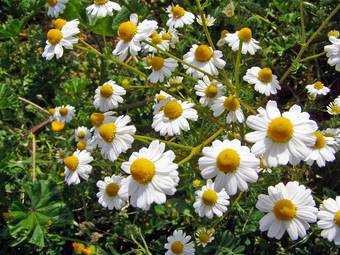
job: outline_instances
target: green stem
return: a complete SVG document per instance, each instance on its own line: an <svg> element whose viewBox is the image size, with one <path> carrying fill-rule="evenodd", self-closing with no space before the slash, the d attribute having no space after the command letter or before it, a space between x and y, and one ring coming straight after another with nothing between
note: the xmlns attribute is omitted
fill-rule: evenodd
<svg viewBox="0 0 340 255"><path fill-rule="evenodd" d="M166 144L176 147L181 148L185 150L191 150L195 147L179 144L172 142L164 140L160 140L161 139L146 136L138 135L134 135L134 138L139 141L143 142L157 140Z"/></svg>
<svg viewBox="0 0 340 255"><path fill-rule="evenodd" d="M30 135L32 139L32 181L35 182L36 180L36 139L34 133L30 133Z"/></svg>
<svg viewBox="0 0 340 255"><path fill-rule="evenodd" d="M196 4L198 8L200 16L202 21L202 25L206 36L209 44L215 51L215 47L210 34L207 27L206 22L203 11L202 7L200 3L200 0L196 0Z"/></svg>
<svg viewBox="0 0 340 255"><path fill-rule="evenodd" d="M304 18L304 13L303 0L300 0L300 11L301 27L301 39L302 43L305 43L306 39L305 27Z"/></svg>
<svg viewBox="0 0 340 255"><path fill-rule="evenodd" d="M21 97L19 96L18 95L18 99L33 106L43 112L48 114L49 116L49 112L45 109L36 104L29 100Z"/></svg>
<svg viewBox="0 0 340 255"><path fill-rule="evenodd" d="M306 62L317 58L322 56L326 55L326 52L322 52L317 54L301 59L300 62Z"/></svg>

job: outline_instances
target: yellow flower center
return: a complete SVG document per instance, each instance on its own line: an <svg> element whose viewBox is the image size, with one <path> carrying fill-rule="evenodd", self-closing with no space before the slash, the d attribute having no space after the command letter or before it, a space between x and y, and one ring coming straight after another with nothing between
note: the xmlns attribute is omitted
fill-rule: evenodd
<svg viewBox="0 0 340 255"><path fill-rule="evenodd" d="M85 137L86 133L84 131L80 131L77 133L77 137L80 139L83 139Z"/></svg>
<svg viewBox="0 0 340 255"><path fill-rule="evenodd" d="M184 246L181 241L177 241L179 240L175 241L174 241L171 246L171 251L175 254L182 254L183 250L184 250Z"/></svg>
<svg viewBox="0 0 340 255"><path fill-rule="evenodd" d="M259 80L260 80L265 83L267 83L271 82L273 77L272 72L273 71L269 68L265 68L261 69L258 73Z"/></svg>
<svg viewBox="0 0 340 255"><path fill-rule="evenodd" d="M340 210L338 210L335 214L334 219L335 223L339 228L340 226Z"/></svg>
<svg viewBox="0 0 340 255"><path fill-rule="evenodd" d="M101 86L100 91L101 96L105 98L107 98L111 97L114 91L111 85L107 84L103 84L105 85Z"/></svg>
<svg viewBox="0 0 340 255"><path fill-rule="evenodd" d="M64 107L63 107L59 109L59 112L61 116L65 117L68 113L68 109Z"/></svg>
<svg viewBox="0 0 340 255"><path fill-rule="evenodd" d="M315 83L313 84L315 85L313 85L315 89L319 90L323 88L324 86L324 84L322 82L318 81Z"/></svg>
<svg viewBox="0 0 340 255"><path fill-rule="evenodd" d="M146 184L150 182L155 175L155 166L153 162L147 159L143 158L138 158L140 159L137 159L131 164L130 171L132 175L132 176L138 183L142 184Z"/></svg>
<svg viewBox="0 0 340 255"><path fill-rule="evenodd" d="M55 108L51 108L48 110L50 115L53 116L55 113Z"/></svg>
<svg viewBox="0 0 340 255"><path fill-rule="evenodd" d="M130 42L137 32L137 26L133 23L129 21L128 22L124 22L120 24L118 29L119 37L125 41L126 42Z"/></svg>
<svg viewBox="0 0 340 255"><path fill-rule="evenodd" d="M209 242L210 241L210 237L208 233L206 231L202 231L199 235L198 237L200 242L205 244Z"/></svg>
<svg viewBox="0 0 340 255"><path fill-rule="evenodd" d="M58 132L63 130L65 126L65 124L61 122L57 121L53 121L51 124L51 127L52 131Z"/></svg>
<svg viewBox="0 0 340 255"><path fill-rule="evenodd" d="M158 33L157 32L153 32L150 36L151 40L152 43L156 45L162 43L162 39Z"/></svg>
<svg viewBox="0 0 340 255"><path fill-rule="evenodd" d="M122 86L125 87L129 85L129 80L128 79L124 79L122 82Z"/></svg>
<svg viewBox="0 0 340 255"><path fill-rule="evenodd" d="M247 28L242 28L238 33L238 35L239 39L243 41L243 42L247 42L247 43L251 41L252 37L252 31L251 29L246 27Z"/></svg>
<svg viewBox="0 0 340 255"><path fill-rule="evenodd" d="M234 96L230 96L226 98L224 102L224 108L229 111L232 111L233 112L240 108L240 102L238 98Z"/></svg>
<svg viewBox="0 0 340 255"><path fill-rule="evenodd" d="M201 62L205 62L209 61L212 57L213 56L213 52L208 45L201 45L197 47L195 51L195 57L197 61Z"/></svg>
<svg viewBox="0 0 340 255"><path fill-rule="evenodd" d="M208 98L212 98L216 97L218 93L218 89L216 85L215 84L211 84L205 89L205 93Z"/></svg>
<svg viewBox="0 0 340 255"><path fill-rule="evenodd" d="M69 156L65 158L64 161L65 166L69 169L68 170L73 172L77 169L79 162L78 158L75 156Z"/></svg>
<svg viewBox="0 0 340 255"><path fill-rule="evenodd" d="M269 138L273 141L277 143L285 143L287 142L293 137L294 129L293 125L290 120L284 117L280 117L273 119L269 124L267 130L267 134Z"/></svg>
<svg viewBox="0 0 340 255"><path fill-rule="evenodd" d="M106 143L111 143L115 137L116 135L116 130L117 128L115 124L113 123L106 123L108 124L104 124L99 127L99 133L103 139Z"/></svg>
<svg viewBox="0 0 340 255"><path fill-rule="evenodd" d="M106 185L105 190L106 194L110 197L115 197L117 195L120 188L120 186L118 184L114 183L110 183Z"/></svg>
<svg viewBox="0 0 340 255"><path fill-rule="evenodd" d="M179 18L185 15L185 9L177 5L178 6L174 6L173 5L172 10L173 17L178 18Z"/></svg>
<svg viewBox="0 0 340 255"><path fill-rule="evenodd" d="M331 112L335 114L339 114L340 112L340 106L335 104L331 105Z"/></svg>
<svg viewBox="0 0 340 255"><path fill-rule="evenodd" d="M48 5L51 7L53 7L57 5L58 1L59 0L47 0Z"/></svg>
<svg viewBox="0 0 340 255"><path fill-rule="evenodd" d="M335 30L332 30L328 33L328 37L333 36L337 38L340 36L340 35L339 31Z"/></svg>
<svg viewBox="0 0 340 255"><path fill-rule="evenodd" d="M314 136L316 137L316 141L314 145L315 150L316 149L320 149L324 147L325 147L326 143L326 140L324 136L320 131L316 131L315 133L314 131Z"/></svg>
<svg viewBox="0 0 340 255"><path fill-rule="evenodd" d="M156 56L152 57L151 57L147 59L148 65L152 67L153 70L157 71L163 68L164 64L164 58Z"/></svg>
<svg viewBox="0 0 340 255"><path fill-rule="evenodd" d="M55 20L54 23L55 28L61 30L62 28L62 27L68 22L64 19L59 18Z"/></svg>
<svg viewBox="0 0 340 255"><path fill-rule="evenodd" d="M199 179L195 179L192 183L193 187L197 188L198 187L200 186L201 182Z"/></svg>
<svg viewBox="0 0 340 255"><path fill-rule="evenodd" d="M278 201L277 201L274 206L273 208L273 212L277 219L286 221L288 220L292 220L296 215L296 207L291 200L286 199L282 199Z"/></svg>
<svg viewBox="0 0 340 255"><path fill-rule="evenodd" d="M162 35L162 39L165 40L171 40L172 39L172 35L169 33L163 33Z"/></svg>
<svg viewBox="0 0 340 255"><path fill-rule="evenodd" d="M104 114L95 112L96 113L92 113L90 117L91 124L96 127L99 127L103 122L105 117Z"/></svg>
<svg viewBox="0 0 340 255"><path fill-rule="evenodd" d="M50 44L54 45L58 44L61 40L63 36L62 32L58 29L50 29L47 34L47 38Z"/></svg>
<svg viewBox="0 0 340 255"><path fill-rule="evenodd" d="M217 195L216 191L209 189L205 191L204 191L202 196L202 200L205 205L210 206L214 206L212 205L216 204L218 196Z"/></svg>
<svg viewBox="0 0 340 255"><path fill-rule="evenodd" d="M102 5L106 4L109 0L94 0L94 3L97 5Z"/></svg>
<svg viewBox="0 0 340 255"><path fill-rule="evenodd" d="M159 102L160 102L165 99L166 99L166 96L164 95L157 95L156 97L156 101Z"/></svg>
<svg viewBox="0 0 340 255"><path fill-rule="evenodd" d="M183 112L183 108L182 108L181 104L175 101L169 101L169 102L165 104L163 108L164 114L167 117L172 120L173 119L175 119L181 116Z"/></svg>
<svg viewBox="0 0 340 255"><path fill-rule="evenodd" d="M85 149L86 147L86 142L82 140L80 141L78 141L76 145L77 149L81 151Z"/></svg>
<svg viewBox="0 0 340 255"><path fill-rule="evenodd" d="M229 173L235 172L239 166L240 164L240 157L238 153L235 150L231 149L226 149L219 153L219 154L216 160L216 162L218 169L226 174Z"/></svg>

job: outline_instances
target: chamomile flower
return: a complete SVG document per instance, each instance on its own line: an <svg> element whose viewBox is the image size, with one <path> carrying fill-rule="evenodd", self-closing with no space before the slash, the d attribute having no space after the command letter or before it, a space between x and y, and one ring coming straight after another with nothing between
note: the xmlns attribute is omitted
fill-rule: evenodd
<svg viewBox="0 0 340 255"><path fill-rule="evenodd" d="M168 87L176 87L180 85L181 83L182 85L183 77L181 76L175 76L170 78L169 78L168 82L163 86Z"/></svg>
<svg viewBox="0 0 340 255"><path fill-rule="evenodd" d="M228 5L224 8L223 13L229 18L234 16L235 11L235 7L233 1L231 0Z"/></svg>
<svg viewBox="0 0 340 255"><path fill-rule="evenodd" d="M199 102L203 105L205 106L209 106L213 103L215 99L221 96L224 91L224 86L219 82L215 80L211 81L210 81L209 77L205 76L204 76L202 80L198 80L198 84L194 87L196 91L196 95L200 97L200 98Z"/></svg>
<svg viewBox="0 0 340 255"><path fill-rule="evenodd" d="M76 129L75 130L75 141L85 140L86 141L91 138L91 134L88 128L83 126L81 126Z"/></svg>
<svg viewBox="0 0 340 255"><path fill-rule="evenodd" d="M182 101L168 98L167 100L162 100L160 104L161 110L153 117L153 121L152 126L156 132L158 132L163 136L167 135L171 136L178 135L182 133L182 131L186 131L190 130L190 126L188 120L197 121L198 117L197 111L193 108L195 104L184 101L183 103Z"/></svg>
<svg viewBox="0 0 340 255"><path fill-rule="evenodd" d="M216 19L212 16L208 14L209 15L205 15L204 13L204 18L206 26L209 27L214 25ZM196 18L198 25L199 23L202 27L203 26L203 22L202 21L201 15L200 15Z"/></svg>
<svg viewBox="0 0 340 255"><path fill-rule="evenodd" d="M130 116L124 115L118 117L112 122L106 123L99 126L98 146L101 150L101 153L103 157L108 159L113 162L117 159L120 154L125 152L132 147L132 144L134 140L133 136L136 132L136 128L132 125L126 125L131 121Z"/></svg>
<svg viewBox="0 0 340 255"><path fill-rule="evenodd" d="M166 202L166 195L173 195L176 191L176 187L179 181L179 177L177 171L178 165L174 163L175 155L173 151L165 151L165 144L156 140L151 142L148 148L143 148L131 155L128 162L124 162L121 166L122 170L129 176L122 180L120 193L130 195L130 202L132 206L140 208L143 210L149 210L152 203L163 204Z"/></svg>
<svg viewBox="0 0 340 255"><path fill-rule="evenodd" d="M339 115L340 113L340 101L334 101L330 103L327 107L327 112L331 115Z"/></svg>
<svg viewBox="0 0 340 255"><path fill-rule="evenodd" d="M65 124L66 123L62 122L55 120L56 121L52 121L51 124L51 130L55 132L59 132L63 130L65 128Z"/></svg>
<svg viewBox="0 0 340 255"><path fill-rule="evenodd" d="M63 13L66 7L68 0L47 0L48 11L48 15L55 18L59 16L59 15Z"/></svg>
<svg viewBox="0 0 340 255"><path fill-rule="evenodd" d="M171 95L161 90L160 93L156 94L154 98L154 102L155 102L153 106L154 111L154 115L160 112L162 108L163 104L161 103L164 99L165 100L169 98L170 99L174 99Z"/></svg>
<svg viewBox="0 0 340 255"><path fill-rule="evenodd" d="M327 137L332 137L334 139L335 143L332 145L331 145L335 150L337 153L340 149L340 128L335 129L329 128L325 129L327 130L322 131L323 135Z"/></svg>
<svg viewBox="0 0 340 255"><path fill-rule="evenodd" d="M168 27L181 28L185 25L189 25L193 23L195 18L195 17L192 13L187 11L182 7L178 5L174 6L173 4L172 6L168 6L167 9L169 19L166 24Z"/></svg>
<svg viewBox="0 0 340 255"><path fill-rule="evenodd" d="M130 14L130 21L127 21L120 24L118 28L118 35L120 39L112 53L112 54L117 56L121 61L125 60L129 53L133 56L136 56L141 49L142 49L141 45L141 41L147 38L156 30L158 26L156 21L150 20L145 20L138 24L138 14Z"/></svg>
<svg viewBox="0 0 340 255"><path fill-rule="evenodd" d="M113 116L114 112L110 111L108 112L102 113L96 112L92 113L90 117L90 120L93 127L89 130L94 133L93 134L92 138L89 140L88 145L92 147L94 149L96 148L100 140L99 135L99 128L102 124L111 123L115 121L116 119L117 118Z"/></svg>
<svg viewBox="0 0 340 255"><path fill-rule="evenodd" d="M165 58L158 56L149 56L147 59L148 68L152 70L152 73L149 75L148 80L153 83L162 82L163 82L166 77L170 77L173 71L175 70L178 65L177 61L176 61L171 58Z"/></svg>
<svg viewBox="0 0 340 255"><path fill-rule="evenodd" d="M175 230L172 236L167 237L167 242L164 246L167 250L165 254L166 255L194 255L195 253L194 244L191 240L191 236L187 236L182 230Z"/></svg>
<svg viewBox="0 0 340 255"><path fill-rule="evenodd" d="M312 96L312 97L316 97L318 95L325 95L329 93L330 91L331 90L322 83L323 82L318 81L314 83L306 86L306 88L308 92L308 94Z"/></svg>
<svg viewBox="0 0 340 255"><path fill-rule="evenodd" d="M327 54L328 59L327 63L332 66L335 66L336 71L340 71L340 38L336 38L335 36L330 36L329 39L329 41L333 44L325 46L324 49Z"/></svg>
<svg viewBox="0 0 340 255"><path fill-rule="evenodd" d="M319 219L317 223L320 229L322 229L321 236L331 242L333 240L336 245L340 245L340 196L337 196L335 200L331 198L329 198L323 201L323 202L320 206L318 214L318 219Z"/></svg>
<svg viewBox="0 0 340 255"><path fill-rule="evenodd" d="M311 150L309 154L306 158L305 161L306 161L308 165L312 165L315 160L319 167L324 167L326 164L326 162L330 162L335 160L335 155L334 155L336 152L333 146L334 146L335 142L335 139L331 137L324 136L322 132L318 131L314 132L314 134L316 138L316 140L313 147L311 147Z"/></svg>
<svg viewBox="0 0 340 255"><path fill-rule="evenodd" d="M85 150L81 151L78 150L74 152L72 156L69 156L64 159L65 170L64 173L65 177L65 181L68 185L75 184L79 184L80 182L80 177L85 180L88 180L90 174L92 170L92 166L88 164L93 161L93 157L90 154L90 153Z"/></svg>
<svg viewBox="0 0 340 255"><path fill-rule="evenodd" d="M209 243L211 243L214 239L213 232L205 228L202 228L198 229L195 235L196 235L196 242L203 247L204 247Z"/></svg>
<svg viewBox="0 0 340 255"><path fill-rule="evenodd" d="M55 156L57 163L61 163L60 164L64 162L64 160L67 156L67 151L64 149L58 149L55 155Z"/></svg>
<svg viewBox="0 0 340 255"><path fill-rule="evenodd" d="M124 101L122 97L122 96L126 94L126 90L122 87L118 85L117 85L114 81L110 80L106 82L103 85L98 87L95 92L94 101L93 103L96 108L103 112L105 112L109 110L118 108L118 104L123 102Z"/></svg>
<svg viewBox="0 0 340 255"><path fill-rule="evenodd" d="M241 53L244 54L250 53L248 54L254 55L259 48L260 50L259 42L253 38L252 37L252 31L251 29L246 27L247 28L243 28L235 33L227 33L225 39L226 43L231 47L233 51L238 51L239 49L240 41L242 41L242 46Z"/></svg>
<svg viewBox="0 0 340 255"><path fill-rule="evenodd" d="M179 40L179 34L177 30L173 27L169 27L168 30L163 30L160 34L162 40L168 41L169 44L171 48L175 48L176 46L176 44Z"/></svg>
<svg viewBox="0 0 340 255"><path fill-rule="evenodd" d="M268 189L268 195L262 194L258 196L258 200L256 206L260 211L267 213L260 221L260 231L268 231L267 235L271 238L281 239L285 232L287 231L291 239L294 240L306 236L306 232L310 227L309 223L314 223L317 218L317 208L315 207L315 203L311 194L311 190L295 181L293 182L288 182L285 186L282 182L274 186L270 186Z"/></svg>
<svg viewBox="0 0 340 255"><path fill-rule="evenodd" d="M215 182L215 188L219 191L224 188L229 195L235 195L238 190L244 191L248 189L248 183L255 183L258 178L257 172L259 168L260 161L250 151L248 147L242 146L240 141L236 139L232 140L223 140L225 141L216 140L213 142L211 147L204 147L202 151L203 157L199 158L199 167L202 177L206 179L210 179L216 177Z"/></svg>
<svg viewBox="0 0 340 255"><path fill-rule="evenodd" d="M87 14L90 16L99 18L103 18L107 16L113 16L113 10L118 11L122 10L121 9L121 6L117 3L112 1L106 0L94 0L92 5L88 6L86 9Z"/></svg>
<svg viewBox="0 0 340 255"><path fill-rule="evenodd" d="M48 31L46 45L43 52L42 57L46 58L46 60L51 60L55 55L57 59L62 58L64 50L63 48L68 49L73 49L73 45L78 42L78 38L74 36L80 32L78 26L80 22L76 19L71 21L67 21L62 19L57 19L54 24L55 24L55 28Z"/></svg>
<svg viewBox="0 0 340 255"><path fill-rule="evenodd" d="M226 118L226 122L229 123L237 122L241 123L245 120L243 112L241 108L240 100L236 97L235 96L231 96L225 97L226 96L221 96L215 100L211 106L211 108L213 112L214 117L217 117L221 115L224 111L228 111L227 117Z"/></svg>
<svg viewBox="0 0 340 255"><path fill-rule="evenodd" d="M163 50L168 51L170 46L169 40L164 40L162 37L162 35L155 31L147 38L145 40L153 44ZM154 47L146 43L143 43L143 47L145 52L153 53L157 53L159 51Z"/></svg>
<svg viewBox="0 0 340 255"><path fill-rule="evenodd" d="M198 213L200 217L206 217L212 219L214 215L220 217L227 211L227 207L230 203L229 200L229 196L226 192L224 188L218 191L214 188L214 183L209 178L206 185L202 187L202 189L195 192L196 196L196 200L193 206L195 209L196 213Z"/></svg>
<svg viewBox="0 0 340 255"><path fill-rule="evenodd" d="M242 79L250 84L255 84L254 89L260 93L265 95L268 96L277 94L277 91L281 89L278 79L276 75L273 75L272 70L269 68L252 67L253 68L248 69L245 76Z"/></svg>
<svg viewBox="0 0 340 255"><path fill-rule="evenodd" d="M336 30L332 30L328 32L328 37L332 37L332 36L336 38L339 38L340 34L340 32Z"/></svg>
<svg viewBox="0 0 340 255"><path fill-rule="evenodd" d="M183 56L184 61L202 70L211 75L218 75L218 70L224 67L226 63L222 58L223 57L222 52L218 50L214 50L209 46L204 44L200 45L195 44L191 47L190 51ZM188 66L184 65L187 74L191 75L195 78L200 78L205 75L201 72Z"/></svg>
<svg viewBox="0 0 340 255"><path fill-rule="evenodd" d="M73 117L74 119L75 113L75 108L73 106L67 105L66 106L62 105L64 106L56 107L56 119L61 122L63 123L67 123L71 121L72 121Z"/></svg>
<svg viewBox="0 0 340 255"><path fill-rule="evenodd" d="M55 120L57 120L56 108L49 108L48 110L50 117L49 116L49 121L51 122Z"/></svg>
<svg viewBox="0 0 340 255"><path fill-rule="evenodd" d="M101 180L96 183L97 187L99 188L99 192L97 194L98 201L104 208L108 208L110 210L117 209L117 210L121 209L125 204L126 206L127 200L129 198L123 196L119 192L119 191L121 187L121 182L123 178L120 176L112 175L111 177L109 176L105 177L104 180Z"/></svg>
<svg viewBox="0 0 340 255"><path fill-rule="evenodd" d="M312 147L315 143L316 139L313 134L318 128L316 123L312 120L307 112L302 112L300 106L294 104L288 111L281 114L275 101L269 101L266 106L266 109L260 107L258 110L259 114L255 116L253 115L248 117L246 122L249 127L256 131L248 133L245 137L248 142L256 143L250 148L255 155L261 155L270 167L281 165L285 165L289 162L293 165L297 164L302 160L304 160L310 151L309 147Z"/></svg>
<svg viewBox="0 0 340 255"><path fill-rule="evenodd" d="M272 173L272 170L268 165L263 158L263 157L258 158L260 159L260 167L258 173Z"/></svg>

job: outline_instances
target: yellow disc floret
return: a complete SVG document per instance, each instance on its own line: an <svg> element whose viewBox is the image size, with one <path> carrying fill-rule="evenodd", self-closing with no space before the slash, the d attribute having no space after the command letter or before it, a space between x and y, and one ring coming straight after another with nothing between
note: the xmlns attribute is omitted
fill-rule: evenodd
<svg viewBox="0 0 340 255"><path fill-rule="evenodd" d="M58 29L50 29L47 34L47 38L50 44L55 45L57 44L62 40L63 36L62 32Z"/></svg>
<svg viewBox="0 0 340 255"><path fill-rule="evenodd" d="M84 138L86 134L85 131L82 130L77 133L77 137L80 139L83 139Z"/></svg>
<svg viewBox="0 0 340 255"><path fill-rule="evenodd" d="M124 22L120 24L118 29L119 37L125 41L126 42L130 42L137 32L137 26L133 23L129 21L128 22Z"/></svg>
<svg viewBox="0 0 340 255"><path fill-rule="evenodd" d="M109 0L94 0L94 3L97 5L102 5L106 4Z"/></svg>
<svg viewBox="0 0 340 255"><path fill-rule="evenodd" d="M165 40L171 40L172 39L172 35L169 33L163 33L162 35L162 39Z"/></svg>
<svg viewBox="0 0 340 255"><path fill-rule="evenodd" d="M110 197L115 197L117 195L120 188L120 186L118 184L114 183L110 183L106 185L105 190L106 194Z"/></svg>
<svg viewBox="0 0 340 255"><path fill-rule="evenodd" d="M290 120L284 117L280 117L273 119L269 124L267 130L267 134L269 138L273 141L277 143L285 143L287 142L293 137L294 129L293 125Z"/></svg>
<svg viewBox="0 0 340 255"><path fill-rule="evenodd" d="M47 0L48 5L51 7L53 7L57 5L58 1L59 0Z"/></svg>
<svg viewBox="0 0 340 255"><path fill-rule="evenodd" d="M296 216L296 207L292 201L288 199L281 199L276 202L273 208L273 212L277 219L286 221L291 220Z"/></svg>
<svg viewBox="0 0 340 255"><path fill-rule="evenodd" d="M238 98L234 96L230 96L226 98L224 102L224 108L229 111L233 112L239 109L240 107L240 102Z"/></svg>
<svg viewBox="0 0 340 255"><path fill-rule="evenodd" d="M216 97L218 93L218 89L216 85L215 84L211 84L205 89L205 93L206 97L211 98L212 98Z"/></svg>
<svg viewBox="0 0 340 255"><path fill-rule="evenodd" d="M54 116L55 112L55 108L49 108L49 110L48 110L50 115L53 116Z"/></svg>
<svg viewBox="0 0 340 255"><path fill-rule="evenodd" d="M176 254L182 254L182 253L184 249L184 245L179 241L177 240L173 242L171 246L171 250L174 254L178 255Z"/></svg>
<svg viewBox="0 0 340 255"><path fill-rule="evenodd" d="M177 5L178 6L173 6L172 9L172 13L174 18L179 18L184 16L185 14L185 9Z"/></svg>
<svg viewBox="0 0 340 255"><path fill-rule="evenodd" d="M315 150L316 149L320 149L326 146L327 143L325 138L323 134L321 133L323 132L317 131L315 132L314 133L315 138L316 136L316 141L314 145Z"/></svg>
<svg viewBox="0 0 340 255"><path fill-rule="evenodd" d="M213 56L213 52L208 45L201 45L197 47L195 51L195 57L197 61L201 62L205 62L209 61L212 57Z"/></svg>
<svg viewBox="0 0 340 255"><path fill-rule="evenodd" d="M335 213L334 220L336 225L340 228L340 210L339 210Z"/></svg>
<svg viewBox="0 0 340 255"><path fill-rule="evenodd" d="M318 81L316 82L315 82L313 86L314 86L315 89L319 90L323 88L324 88L324 84L322 82Z"/></svg>
<svg viewBox="0 0 340 255"><path fill-rule="evenodd" d="M111 85L107 84L103 84L105 85L101 86L100 91L100 95L105 98L107 98L111 97L114 91Z"/></svg>
<svg viewBox="0 0 340 255"><path fill-rule="evenodd" d="M96 127L99 127L103 122L105 117L104 114L95 112L96 113L92 113L90 117L91 124Z"/></svg>
<svg viewBox="0 0 340 255"><path fill-rule="evenodd" d="M67 170L74 172L77 168L79 164L79 161L77 157L75 156L69 156L65 158L64 161L65 166L69 169Z"/></svg>
<svg viewBox="0 0 340 255"><path fill-rule="evenodd" d="M203 192L202 199L203 203L208 206L214 206L212 205L216 204L218 196L217 195L216 191L215 191L211 189L207 189L207 190Z"/></svg>
<svg viewBox="0 0 340 255"><path fill-rule="evenodd" d="M170 119L175 119L181 116L183 112L183 108L182 108L181 104L175 101L170 101L166 103L163 108L164 114L164 115Z"/></svg>
<svg viewBox="0 0 340 255"><path fill-rule="evenodd" d="M76 145L77 149L81 151L85 149L86 149L87 143L86 145L86 141L81 140L79 141L78 141Z"/></svg>
<svg viewBox="0 0 340 255"><path fill-rule="evenodd" d="M141 184L146 184L150 182L155 175L155 164L151 161L145 158L141 158L137 159L131 164L130 171L134 180Z"/></svg>
<svg viewBox="0 0 340 255"><path fill-rule="evenodd" d="M267 83L271 82L273 77L272 72L273 71L269 68L265 68L261 69L258 73L259 80L260 80L265 83Z"/></svg>
<svg viewBox="0 0 340 255"><path fill-rule="evenodd" d="M162 37L156 32L154 32L150 35L151 41L152 43L156 45L159 44L161 44L163 40L162 41Z"/></svg>
<svg viewBox="0 0 340 255"><path fill-rule="evenodd" d="M53 121L51 124L51 127L52 131L58 132L63 130L65 126L66 125L62 122L57 121Z"/></svg>
<svg viewBox="0 0 340 255"><path fill-rule="evenodd" d="M198 238L200 242L201 243L205 244L209 242L210 241L210 237L208 233L205 231L201 231L198 236Z"/></svg>
<svg viewBox="0 0 340 255"><path fill-rule="evenodd" d="M219 170L225 173L225 174L235 172L238 168L240 164L240 157L238 153L235 150L231 149L226 149L219 153L219 154L216 160L216 164Z"/></svg>
<svg viewBox="0 0 340 255"><path fill-rule="evenodd" d="M166 99L166 96L164 95L157 95L156 97L156 101L159 102L160 102L165 99Z"/></svg>
<svg viewBox="0 0 340 255"><path fill-rule="evenodd" d="M151 57L147 59L148 65L152 67L153 70L157 71L163 68L164 64L164 58L156 56L152 57Z"/></svg>
<svg viewBox="0 0 340 255"><path fill-rule="evenodd" d="M68 109L65 107L63 107L59 109L59 112L61 116L65 117L68 113Z"/></svg>
<svg viewBox="0 0 340 255"><path fill-rule="evenodd" d="M242 28L238 33L238 35L239 39L243 41L244 42L250 43L249 42L251 41L252 37L252 30L250 28L244 27L246 28Z"/></svg>
<svg viewBox="0 0 340 255"><path fill-rule="evenodd" d="M334 37L338 38L340 35L339 31L335 30L330 30L332 31L328 32L328 37L334 36Z"/></svg>
<svg viewBox="0 0 340 255"><path fill-rule="evenodd" d="M100 135L106 143L111 143L115 137L116 135L116 130L117 128L115 124L113 123L108 123L106 124L102 124L99 128L99 133Z"/></svg>
<svg viewBox="0 0 340 255"><path fill-rule="evenodd" d="M61 30L62 28L62 27L68 22L64 19L59 18L55 20L54 23L55 28Z"/></svg>

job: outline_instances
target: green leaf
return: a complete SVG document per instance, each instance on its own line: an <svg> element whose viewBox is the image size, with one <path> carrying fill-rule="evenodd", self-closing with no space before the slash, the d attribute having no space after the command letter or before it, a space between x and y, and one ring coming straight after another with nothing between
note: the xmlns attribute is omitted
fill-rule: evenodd
<svg viewBox="0 0 340 255"><path fill-rule="evenodd" d="M25 16L24 18L20 19L15 19L11 20L4 24L0 26L0 38L9 38L17 36L22 30L23 27L27 19Z"/></svg>

